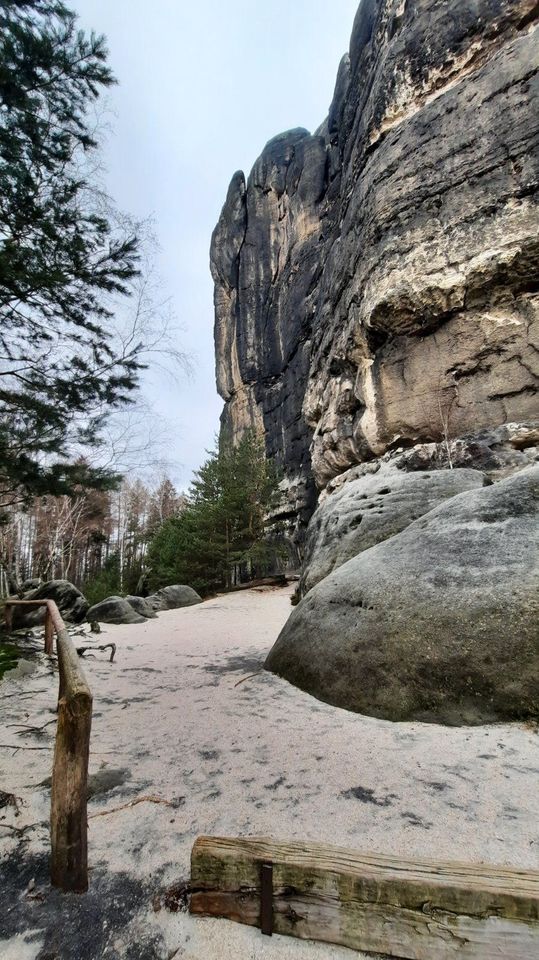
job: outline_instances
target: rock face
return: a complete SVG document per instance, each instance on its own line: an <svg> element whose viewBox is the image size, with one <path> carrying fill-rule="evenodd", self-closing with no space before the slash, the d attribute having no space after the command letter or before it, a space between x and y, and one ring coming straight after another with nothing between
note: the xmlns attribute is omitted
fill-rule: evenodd
<svg viewBox="0 0 539 960"><path fill-rule="evenodd" d="M175 609L200 603L202 599L195 590L186 585L172 585L163 588L156 593L148 597L146 601L154 611L159 611Z"/></svg>
<svg viewBox="0 0 539 960"><path fill-rule="evenodd" d="M322 271L320 206L325 192L327 155L324 137L313 137L301 128L278 136L267 145L246 183L243 173L234 175L221 217L212 238L211 264L215 287L215 335L218 391L226 401L221 428L234 438L250 428L265 430L268 456L276 459L285 472L284 513L290 514L293 522L307 520L315 498L309 451L311 431L301 413L311 354L310 332L317 286Z"/></svg>
<svg viewBox="0 0 539 960"><path fill-rule="evenodd" d="M341 707L392 720L435 720L447 723L472 723L539 716L539 465L489 486L461 493L412 523L402 532L352 558L315 586L294 610L267 659L266 667L321 699Z"/></svg>
<svg viewBox="0 0 539 960"><path fill-rule="evenodd" d="M51 599L55 602L64 621L78 624L84 620L89 605L82 593L71 583L65 580L54 580L42 583L35 589L30 590L24 594L24 599L33 600ZM13 624L14 628L30 627L43 623L45 616L45 607L32 610L25 610L15 607L14 612Z"/></svg>
<svg viewBox="0 0 539 960"><path fill-rule="evenodd" d="M451 470L404 472L390 466L375 471L371 465L371 472L345 484L336 492L321 503L312 518L308 528L301 591L305 593L321 580L354 556L391 537L447 499L467 490L472 490L483 486L485 479L481 472L465 469Z"/></svg>
<svg viewBox="0 0 539 960"><path fill-rule="evenodd" d="M537 419L539 365L539 252L537 202L539 178L539 9L535 0L420 0L362 0L354 25L349 54L342 61L328 118L313 135L301 129L278 136L267 145L248 178L236 173L212 241L211 262L215 284L217 383L225 402L222 427L237 438L249 425L264 429L268 455L276 457L284 472L281 516L298 542L315 505L316 491L356 464L373 460L400 446L448 441L502 425Z"/></svg>
<svg viewBox="0 0 539 960"><path fill-rule="evenodd" d="M138 613L127 600L118 596L112 596L90 607L87 613L87 618L88 622L92 622L96 621L101 623L118 624L136 624L145 622L146 618Z"/></svg>

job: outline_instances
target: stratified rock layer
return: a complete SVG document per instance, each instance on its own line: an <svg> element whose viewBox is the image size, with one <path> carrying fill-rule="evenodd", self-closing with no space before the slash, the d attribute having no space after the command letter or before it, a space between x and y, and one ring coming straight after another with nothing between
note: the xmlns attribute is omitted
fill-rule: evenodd
<svg viewBox="0 0 539 960"><path fill-rule="evenodd" d="M341 707L390 720L433 720L449 723L469 723L539 716L539 466L535 466L487 487L461 493L409 525L404 531L357 555L313 587L295 609L266 660L267 668L321 699Z"/></svg>
<svg viewBox="0 0 539 960"><path fill-rule="evenodd" d="M268 454L276 458L284 470L282 517L303 528L315 504L316 490L355 464L378 457L394 447L456 438L498 425L537 418L539 363L538 279L539 87L539 8L535 0L417 0L363 0L354 25L349 56L343 58L328 119L313 136L300 128L270 141L248 178L236 173L212 241L211 262L215 282L217 383L225 404L222 426L236 438L249 426L264 428Z"/></svg>

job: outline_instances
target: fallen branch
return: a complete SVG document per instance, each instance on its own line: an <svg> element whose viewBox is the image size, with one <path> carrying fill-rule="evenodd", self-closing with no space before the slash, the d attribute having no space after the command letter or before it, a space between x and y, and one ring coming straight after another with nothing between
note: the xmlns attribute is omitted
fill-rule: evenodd
<svg viewBox="0 0 539 960"><path fill-rule="evenodd" d="M15 735L23 736L28 732L40 733L48 726L57 722L56 718L48 721L42 726L39 726L23 724L7 724L5 728L11 728L15 727L22 728Z"/></svg>
<svg viewBox="0 0 539 960"><path fill-rule="evenodd" d="M47 693L51 692L47 689L39 689L41 690L32 691L25 693L13 693L5 695L2 695L2 701L10 698L17 697L21 699L31 697L37 694L42 693Z"/></svg>
<svg viewBox="0 0 539 960"><path fill-rule="evenodd" d="M89 816L88 819L92 819L109 815L134 806L141 803L146 802L165 805L170 807L175 808L175 804L172 802L165 799L150 795L137 798L120 806L108 810L95 813Z"/></svg>
<svg viewBox="0 0 539 960"><path fill-rule="evenodd" d="M97 646L85 646L76 648L79 657L83 657L86 652L104 651L110 648L111 652L109 662L112 663L116 652L116 645L113 643L108 643L108 644Z"/></svg>
<svg viewBox="0 0 539 960"><path fill-rule="evenodd" d="M255 673L244 677L236 683L235 682L234 687L237 687L248 680L257 676L265 670L261 669Z"/></svg>
<svg viewBox="0 0 539 960"><path fill-rule="evenodd" d="M28 746L8 744L0 744L0 749L3 748L15 750L50 750L50 746Z"/></svg>
<svg viewBox="0 0 539 960"><path fill-rule="evenodd" d="M44 825L38 822L36 823L27 825L23 827L17 827L4 823L0 823L0 829L3 828L10 830L20 835L24 835L26 831L30 830L39 826Z"/></svg>

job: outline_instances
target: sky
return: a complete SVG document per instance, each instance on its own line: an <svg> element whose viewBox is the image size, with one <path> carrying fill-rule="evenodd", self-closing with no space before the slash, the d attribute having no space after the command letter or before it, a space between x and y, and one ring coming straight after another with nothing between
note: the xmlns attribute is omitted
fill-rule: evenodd
<svg viewBox="0 0 539 960"><path fill-rule="evenodd" d="M107 36L110 64L119 82L107 95L111 111L111 131L102 147L107 189L120 208L138 218L152 217L160 248L157 265L165 296L170 296L180 332L178 345L193 358L193 377L176 382L161 371L147 373L144 389L159 418L170 423L168 452L173 480L181 487L187 486L193 470L201 465L217 431L222 403L215 390L213 340L213 287L209 270L209 245L233 172L242 168L247 174L267 141L284 130L300 126L314 131L326 116L333 92L339 60L348 47L358 0L194 0L71 0L70 6L79 13L81 27Z"/></svg>

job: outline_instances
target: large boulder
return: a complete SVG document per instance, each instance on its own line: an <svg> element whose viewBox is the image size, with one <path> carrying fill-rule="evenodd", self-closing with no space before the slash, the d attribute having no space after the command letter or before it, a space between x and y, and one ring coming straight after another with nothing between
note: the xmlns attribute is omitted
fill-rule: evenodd
<svg viewBox="0 0 539 960"><path fill-rule="evenodd" d="M460 494L409 525L403 532L354 557L315 586L295 609L266 660L266 667L324 701L362 713L395 721L424 720L452 723L477 723L539 716L539 465L490 486Z"/></svg>
<svg viewBox="0 0 539 960"><path fill-rule="evenodd" d="M483 473L469 469L420 471L407 474L393 466L384 465L379 471L367 473L345 484L321 502L309 524L305 549L304 570L301 581L301 593L305 593L326 576L351 558L402 531L412 522L433 509L445 500L462 492L484 486Z"/></svg>
<svg viewBox="0 0 539 960"><path fill-rule="evenodd" d="M201 603L202 599L195 590L186 585L171 585L161 589L156 593L148 597L147 601L154 611L163 611Z"/></svg>
<svg viewBox="0 0 539 960"><path fill-rule="evenodd" d="M137 613L147 619L152 618L156 618L156 614L151 604L149 603L147 598L129 595L125 599Z"/></svg>
<svg viewBox="0 0 539 960"><path fill-rule="evenodd" d="M112 596L92 606L87 613L87 621L92 622L96 621L98 622L112 624L138 624L146 621L146 618L138 613L125 598L117 596Z"/></svg>
<svg viewBox="0 0 539 960"><path fill-rule="evenodd" d="M66 580L52 580L41 584L36 588L25 592L24 600L37 600L50 599L55 602L64 621L78 624L84 620L89 605L85 597L73 584ZM36 626L44 622L45 614L45 608L31 608L15 607L13 625L14 629Z"/></svg>

